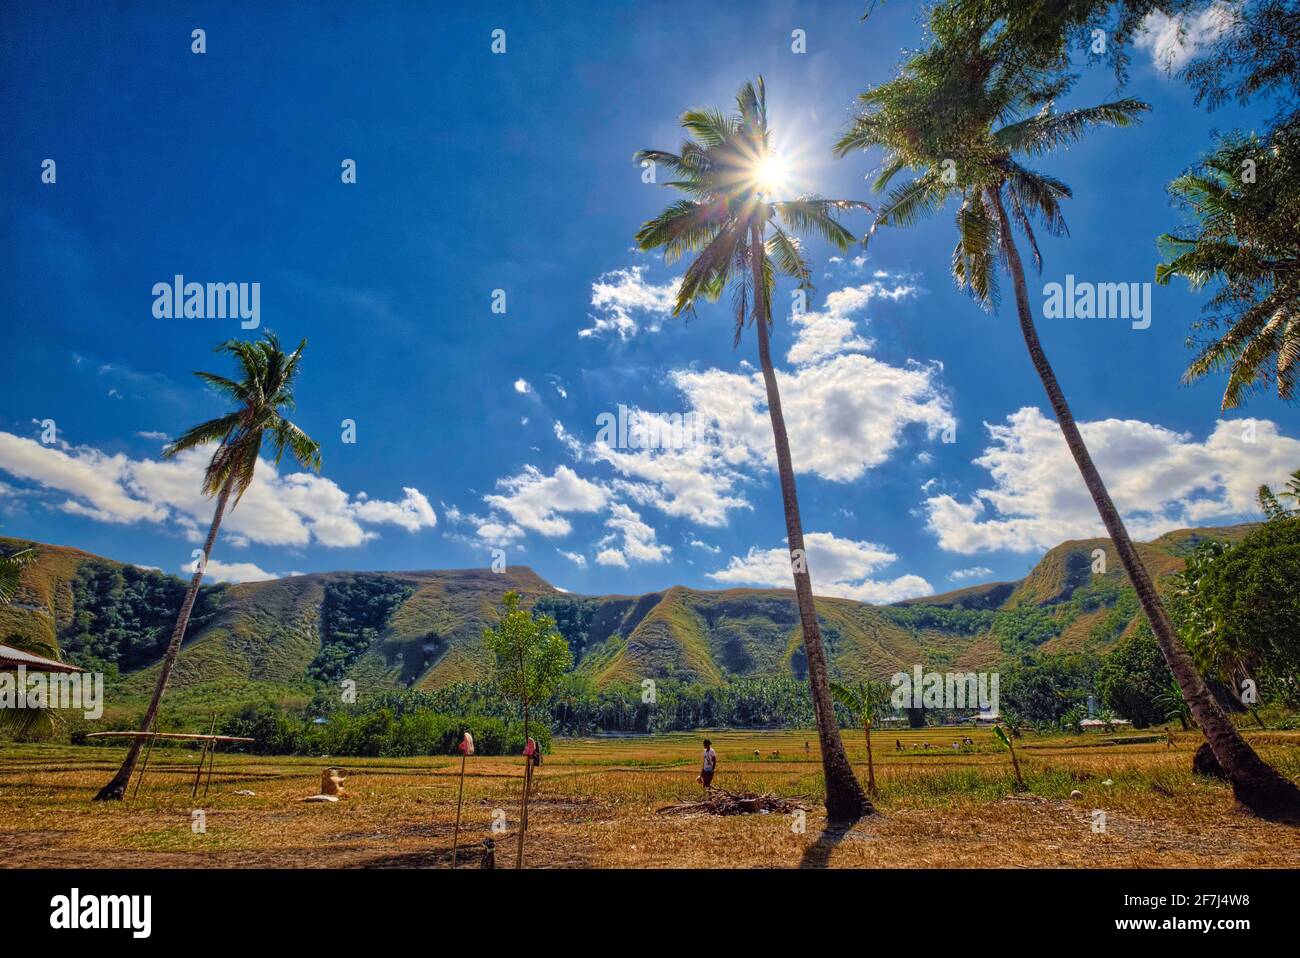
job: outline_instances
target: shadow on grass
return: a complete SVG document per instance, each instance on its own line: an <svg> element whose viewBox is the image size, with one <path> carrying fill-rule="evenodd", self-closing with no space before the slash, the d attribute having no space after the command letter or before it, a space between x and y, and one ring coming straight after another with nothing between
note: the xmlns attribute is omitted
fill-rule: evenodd
<svg viewBox="0 0 1300 958"><path fill-rule="evenodd" d="M804 853L798 867L802 869L827 869L832 852L840 845L856 823L844 825L828 825Z"/></svg>

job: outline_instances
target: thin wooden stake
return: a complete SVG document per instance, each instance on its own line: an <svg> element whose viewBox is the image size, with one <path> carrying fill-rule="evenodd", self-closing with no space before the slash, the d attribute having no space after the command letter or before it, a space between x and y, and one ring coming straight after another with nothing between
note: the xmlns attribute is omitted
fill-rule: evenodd
<svg viewBox="0 0 1300 958"><path fill-rule="evenodd" d="M143 780L153 746L157 738L156 734L150 736L149 743L141 767L133 794L133 799L138 796L138 793Z"/></svg>
<svg viewBox="0 0 1300 958"><path fill-rule="evenodd" d="M460 774L460 784L459 789L457 811L454 830L453 845L453 853L452 868L455 869L457 864L458 842L458 835L462 809L467 754L462 750L462 766Z"/></svg>
<svg viewBox="0 0 1300 958"><path fill-rule="evenodd" d="M200 761L196 773L196 777L193 783L191 797L194 798L197 793L197 787L202 776L203 768L207 757L209 745L205 743L200 756Z"/></svg>
<svg viewBox="0 0 1300 958"><path fill-rule="evenodd" d="M211 743L209 758L208 774L205 784L204 798L208 795L215 763L215 754L218 744L214 737ZM209 735L215 735L216 719L216 714L214 711Z"/></svg>
<svg viewBox="0 0 1300 958"><path fill-rule="evenodd" d="M516 869L522 869L522 861L524 845L524 839L527 823L528 794L531 780L532 766L532 756L528 755L526 759L526 770L524 780L522 800L522 807L516 865Z"/></svg>

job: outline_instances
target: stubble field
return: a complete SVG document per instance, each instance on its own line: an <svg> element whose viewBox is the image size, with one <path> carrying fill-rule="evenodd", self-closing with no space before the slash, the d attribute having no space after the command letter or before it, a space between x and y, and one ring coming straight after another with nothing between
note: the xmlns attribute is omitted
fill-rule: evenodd
<svg viewBox="0 0 1300 958"><path fill-rule="evenodd" d="M1300 867L1300 828L1253 820L1235 811L1229 788L1189 773L1199 733L1179 733L1172 749L1158 733L1040 739L1028 734L1017 746L1028 790L1016 792L1007 754L986 730L881 730L873 736L879 811L842 835L823 832L819 756L814 732L715 732L614 739L559 740L535 775L524 864L533 868L798 867ZM157 748L138 798L115 804L89 800L115 769L123 752L110 748L9 745L0 752L0 860L8 867L450 867L461 762L458 757L339 759L218 754L209 794L190 798L199 752ZM475 756L466 764L459 867L478 867L485 837L497 841L497 867L514 867L523 759ZM807 815L665 815L659 808L702 797L696 779L701 740L707 733L720 757L716 785L732 791L768 792L804 803ZM1300 779L1300 732L1247 732L1251 743L1290 777ZM303 803L330 764L344 769L346 797L336 804ZM845 742L864 781L865 751L861 733L845 731ZM975 745L952 749L967 734Z"/></svg>

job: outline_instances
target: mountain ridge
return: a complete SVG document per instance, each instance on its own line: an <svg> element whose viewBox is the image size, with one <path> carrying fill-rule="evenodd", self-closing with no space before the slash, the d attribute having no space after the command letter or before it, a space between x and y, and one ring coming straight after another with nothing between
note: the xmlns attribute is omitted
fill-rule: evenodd
<svg viewBox="0 0 1300 958"><path fill-rule="evenodd" d="M639 595L585 595L557 589L527 565L503 568L316 572L257 582L205 586L171 682L184 690L252 685L303 690L314 682L352 679L358 690L429 689L488 677L492 662L481 633L494 623L505 592L518 591L527 606L553 615L574 653L575 669L601 687L667 679L715 685L750 677L807 674L793 589L738 588L709 590L677 585ZM880 678L914 666L978 670L1023 651L1104 651L1138 625L1142 615L1107 538L1066 541L1048 551L1022 580L975 584L940 594L881 606L828 595L816 599L832 673L849 680ZM124 696L146 695L152 685L185 580L74 548L0 537L0 550L36 546L39 558L25 571L15 605L0 609L0 642L118 672L112 680ZM1182 567L1182 555L1201 537L1235 541L1255 525L1176 530L1138 547L1158 584ZM1104 570L1094 570L1098 548L1104 552Z"/></svg>

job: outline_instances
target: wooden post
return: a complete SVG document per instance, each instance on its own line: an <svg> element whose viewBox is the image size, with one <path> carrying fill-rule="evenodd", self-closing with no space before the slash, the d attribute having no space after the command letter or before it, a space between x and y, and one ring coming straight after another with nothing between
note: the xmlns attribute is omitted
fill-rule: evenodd
<svg viewBox="0 0 1300 958"><path fill-rule="evenodd" d="M194 798L197 793L197 787L202 776L204 765L208 755L209 743L205 742L200 756L200 760L196 772L196 776L192 788L191 798Z"/></svg>
<svg viewBox="0 0 1300 958"><path fill-rule="evenodd" d="M522 860L525 836L528 820L528 803L535 752L540 747L530 736L525 743L524 755L526 763L522 797L521 802L521 817L519 827L519 835L516 864L516 868L522 868Z"/></svg>
<svg viewBox="0 0 1300 958"><path fill-rule="evenodd" d="M458 835L461 818L463 799L464 782L467 756L462 753L462 765L460 775L460 780L456 818L454 827L452 868L456 869L458 848Z"/></svg>
<svg viewBox="0 0 1300 958"><path fill-rule="evenodd" d="M217 740L214 737L211 743L209 758L208 775L205 784L204 796L206 797L210 787L215 761L215 754L218 744ZM210 734L215 736L216 718L216 714L214 710L211 727Z"/></svg>
<svg viewBox="0 0 1300 958"><path fill-rule="evenodd" d="M209 754L208 774L205 783L204 798L208 795L215 763L215 754L218 742L213 741Z"/></svg>
<svg viewBox="0 0 1300 958"><path fill-rule="evenodd" d="M191 797L194 798L197 794L197 787L202 776L205 761L208 757L209 749L215 747L215 742L209 739L205 741L201 754L195 780L192 789ZM214 711L212 718L212 723L209 735L215 735L216 715Z"/></svg>
<svg viewBox="0 0 1300 958"><path fill-rule="evenodd" d="M142 783L152 749L157 737L155 732L155 734L150 735L149 742L137 779L135 788L132 797L133 799L137 797Z"/></svg>
<svg viewBox="0 0 1300 958"><path fill-rule="evenodd" d="M456 818L454 827L452 868L455 869L457 864L458 844L458 835L463 803L463 795L467 756L474 753L474 742L470 731L465 730L459 748L462 754L462 761Z"/></svg>
<svg viewBox="0 0 1300 958"><path fill-rule="evenodd" d="M524 844L524 837L527 826L527 815L528 797L532 768L532 760L530 756L526 758L527 762L524 779L523 792L521 803L522 807L517 851L516 868L522 868L522 860Z"/></svg>

